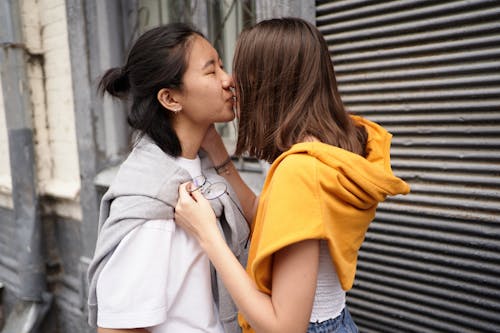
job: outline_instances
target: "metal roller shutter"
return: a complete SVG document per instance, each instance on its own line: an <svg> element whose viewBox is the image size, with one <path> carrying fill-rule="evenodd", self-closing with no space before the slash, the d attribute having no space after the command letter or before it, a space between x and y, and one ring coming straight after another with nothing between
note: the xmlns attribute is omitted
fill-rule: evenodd
<svg viewBox="0 0 500 333"><path fill-rule="evenodd" d="M394 172L411 184L412 194L391 199L381 205L360 253L356 282L348 297L351 313L362 332L500 332L500 1L316 1L317 25L328 41L343 98L349 109L383 125L394 135L391 153Z"/></svg>

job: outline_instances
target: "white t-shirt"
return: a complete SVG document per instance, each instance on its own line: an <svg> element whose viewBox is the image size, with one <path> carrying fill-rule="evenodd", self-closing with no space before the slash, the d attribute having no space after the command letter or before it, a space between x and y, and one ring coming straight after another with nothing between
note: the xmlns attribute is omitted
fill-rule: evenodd
<svg viewBox="0 0 500 333"><path fill-rule="evenodd" d="M122 240L102 271L97 282L98 316L97 322L99 327L110 328L145 328L154 333L177 332L187 333L198 332L223 333L222 325L219 320L217 309L212 296L210 266L209 260L195 239L190 236L172 220L151 220L132 231ZM193 178L202 174L200 158L193 159L177 158L177 163L188 171Z"/></svg>

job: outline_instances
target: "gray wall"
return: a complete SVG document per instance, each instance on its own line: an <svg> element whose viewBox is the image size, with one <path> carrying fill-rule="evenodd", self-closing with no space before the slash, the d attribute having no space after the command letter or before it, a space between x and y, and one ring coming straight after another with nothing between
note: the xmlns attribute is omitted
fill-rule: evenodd
<svg viewBox="0 0 500 333"><path fill-rule="evenodd" d="M343 98L350 110L382 124L393 134L392 163L394 172L409 182L412 188L411 195L398 197L381 204L361 251L355 286L349 294L351 313L363 332L500 332L500 324L500 54L500 2L476 1L439 2L417 1L393 1L372 3L368 1L322 1L317 7L317 24L328 41Z"/></svg>

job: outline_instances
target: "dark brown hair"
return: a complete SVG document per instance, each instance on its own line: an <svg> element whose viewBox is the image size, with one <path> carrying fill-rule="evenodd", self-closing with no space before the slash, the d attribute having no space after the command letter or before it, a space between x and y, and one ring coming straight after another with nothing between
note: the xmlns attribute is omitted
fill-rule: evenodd
<svg viewBox="0 0 500 333"><path fill-rule="evenodd" d="M240 112L236 154L248 153L252 156L271 162L294 144L303 141L309 134L322 142L339 147L360 155L365 156L367 133L363 126L356 126L346 111L339 94L333 66L326 42L317 28L302 19L294 18L283 18L263 21L242 32L237 43L233 65L233 72Z"/></svg>
<svg viewBox="0 0 500 333"><path fill-rule="evenodd" d="M179 156L182 151L179 139L172 126L173 113L165 109L158 101L157 94L163 88L182 88L182 79L187 67L187 60L189 55L191 38L197 35L203 37L203 35L192 27L183 23L173 23L151 29L140 36L131 48L124 66L108 69L99 82L99 89L102 93L107 92L111 95L120 98L132 97L132 106L127 118L129 125L142 135L147 134L164 152L173 156Z"/></svg>

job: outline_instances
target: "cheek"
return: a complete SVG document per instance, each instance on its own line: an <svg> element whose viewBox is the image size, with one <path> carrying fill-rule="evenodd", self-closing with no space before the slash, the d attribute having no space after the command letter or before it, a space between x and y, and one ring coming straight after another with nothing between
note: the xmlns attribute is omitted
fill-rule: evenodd
<svg viewBox="0 0 500 333"><path fill-rule="evenodd" d="M197 94L196 96L202 97L199 102L202 103L210 103L209 100L212 101L216 100L221 98L222 94L222 88L217 86L212 82L207 82L204 84L200 84L197 88Z"/></svg>
<svg viewBox="0 0 500 333"><path fill-rule="evenodd" d="M224 91L221 83L213 78L207 77L203 77L196 80L190 81L189 87L186 87L186 91L189 96L190 101L189 101L192 106L197 109L211 109L214 111L218 111L226 102L224 95Z"/></svg>

